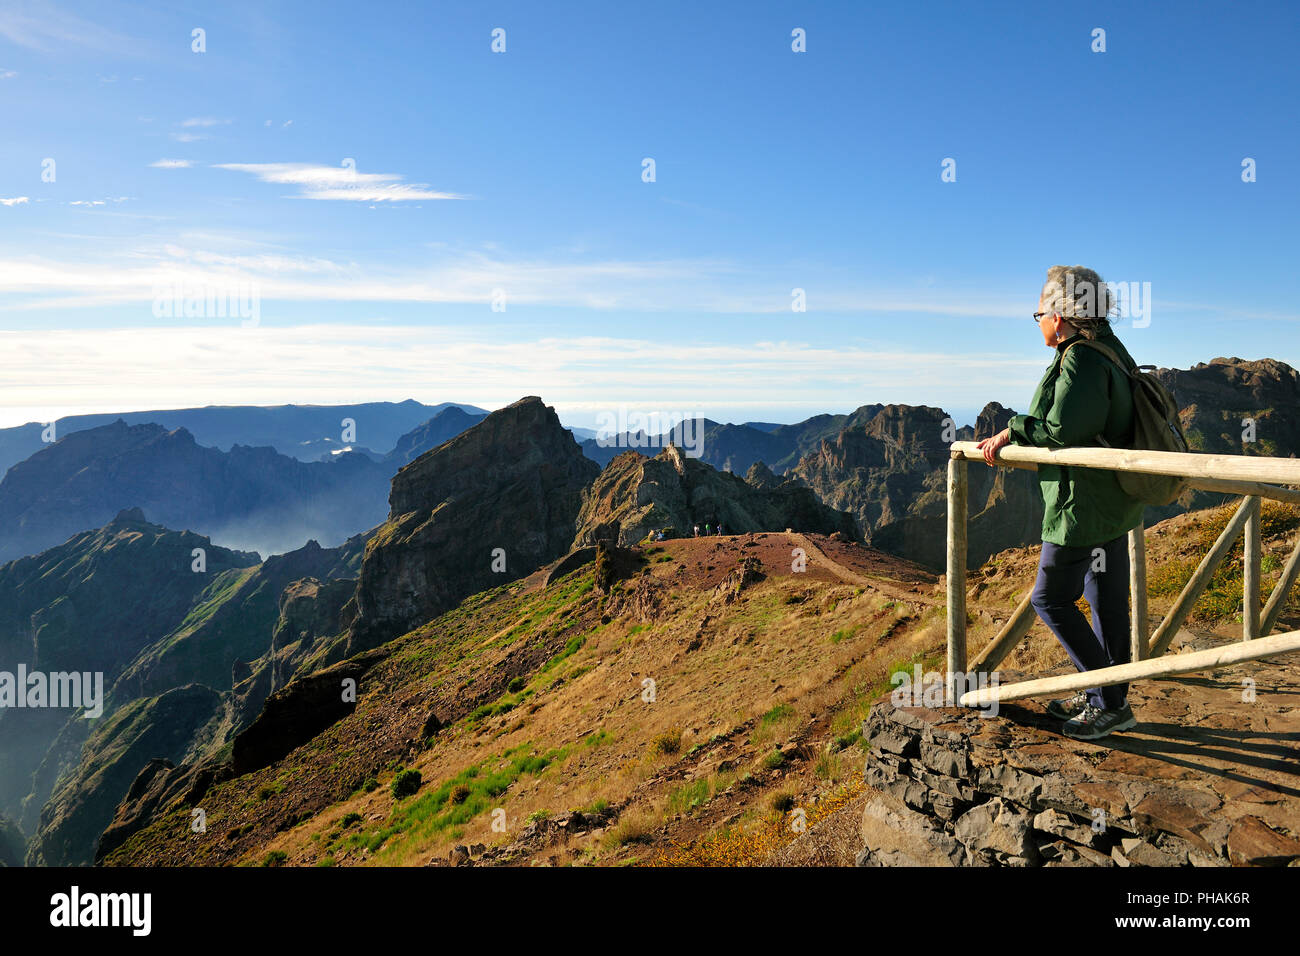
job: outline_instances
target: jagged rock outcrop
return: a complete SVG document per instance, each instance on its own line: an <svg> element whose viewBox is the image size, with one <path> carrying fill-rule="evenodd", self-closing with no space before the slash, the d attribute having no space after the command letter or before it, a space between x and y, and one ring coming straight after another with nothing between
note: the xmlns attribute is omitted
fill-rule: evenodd
<svg viewBox="0 0 1300 956"><path fill-rule="evenodd" d="M968 463L967 561L975 567L1000 550L1040 541L1043 509L1036 473L1021 469L991 468L979 461ZM921 488L905 516L891 516L878 524L869 536L871 545L937 569L943 567L946 560L946 450L933 472L922 477ZM987 404L977 417L975 429L957 429L954 440L981 440L1004 430L1015 411L995 402ZM882 483L889 487L892 477L885 476Z"/></svg>
<svg viewBox="0 0 1300 956"><path fill-rule="evenodd" d="M628 451L610 463L584 495L573 547L589 546L602 539L625 546L637 543L654 530L670 527L679 535L691 535L694 525L721 524L725 533L795 530L829 534L838 531L856 540L858 535L851 516L824 506L811 491L789 480L763 490L732 474L716 470L697 459L690 458L677 446L671 446L652 459Z"/></svg>
<svg viewBox="0 0 1300 956"><path fill-rule="evenodd" d="M714 589L713 600L726 604L733 604L743 591L767 577L760 561L750 555L740 558L736 565Z"/></svg>
<svg viewBox="0 0 1300 956"><path fill-rule="evenodd" d="M99 861L152 821L178 799L193 807L197 805L212 784L231 778L235 774L229 762L208 761L200 765L177 765L167 758L156 758L149 761L136 777L103 833L95 850L95 863Z"/></svg>
<svg viewBox="0 0 1300 956"><path fill-rule="evenodd" d="M765 463L759 461L752 464L744 477L747 483L760 490L770 490L778 486L783 481Z"/></svg>
<svg viewBox="0 0 1300 956"><path fill-rule="evenodd" d="M389 518L368 544L357 590L357 616L352 639L340 652L345 656L409 630L455 605L465 596L528 574L569 551L583 488L594 479L600 468L583 455L571 433L561 425L554 411L536 397L527 397L501 410L400 470L392 482Z"/></svg>
<svg viewBox="0 0 1300 956"><path fill-rule="evenodd" d="M1285 363L1272 359L1248 360L1218 357L1207 363L1198 363L1189 369L1158 369L1156 375L1173 393L1180 408L1183 427L1194 450L1226 454L1255 454L1290 458L1300 452L1300 420L1295 413L1300 406L1300 372ZM1254 441L1245 441L1243 419L1254 419Z"/></svg>
<svg viewBox="0 0 1300 956"><path fill-rule="evenodd" d="M980 413L975 428L956 428L946 411L928 406L869 405L856 410L836 439L823 441L818 451L802 460L790 474L813 489L822 501L854 514L869 544L937 569L945 565L946 473L950 440L979 440L1003 429L1014 412L992 402ZM1042 516L1042 505L1034 473L969 464L968 558L975 566L999 550L1038 540Z"/></svg>
<svg viewBox="0 0 1300 956"><path fill-rule="evenodd" d="M236 776L270 765L353 711L361 691L360 683L369 669L387 657L387 651L380 647L323 670L299 677L268 698L261 712L251 725L235 738L230 765Z"/></svg>
<svg viewBox="0 0 1300 956"><path fill-rule="evenodd" d="M945 434L948 416L941 408L869 405L857 410L834 440L824 440L817 451L800 461L791 474L814 490L821 499L833 507L854 513L869 541L878 529L905 519L920 499L937 494L931 477L945 466L949 455Z"/></svg>

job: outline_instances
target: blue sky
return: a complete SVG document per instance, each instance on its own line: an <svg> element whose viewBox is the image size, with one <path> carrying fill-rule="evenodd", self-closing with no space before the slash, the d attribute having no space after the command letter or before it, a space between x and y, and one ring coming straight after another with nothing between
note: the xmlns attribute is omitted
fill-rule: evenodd
<svg viewBox="0 0 1300 956"><path fill-rule="evenodd" d="M940 405L967 422L990 399L1023 410L1050 355L1030 319L1048 265L1087 264L1108 280L1151 288L1150 315L1120 320L1116 330L1140 362L1181 368L1222 355L1300 362L1300 312L1288 288L1295 273L1300 151L1295 110L1300 6L1281 3L1056 4L522 3L17 3L0 7L0 426L80 411L218 404L423 399L495 407L537 393L577 426L619 407L785 422L874 402ZM163 290L195 291L249 306L248 320L226 314L169 315L157 305ZM956 160L956 182L940 181L944 159ZM1242 182L1244 158L1256 161L1257 182ZM791 51L793 29L806 31L806 52ZM807 311L792 311L792 289L804 289ZM493 29L505 29L505 53L492 52ZM1106 52L1092 52L1094 28L1105 29ZM655 160L655 182L643 182L644 158Z"/></svg>

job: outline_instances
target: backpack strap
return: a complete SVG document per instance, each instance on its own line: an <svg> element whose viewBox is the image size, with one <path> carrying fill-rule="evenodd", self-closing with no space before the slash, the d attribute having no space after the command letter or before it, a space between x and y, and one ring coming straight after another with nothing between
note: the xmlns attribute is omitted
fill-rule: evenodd
<svg viewBox="0 0 1300 956"><path fill-rule="evenodd" d="M1127 368L1114 350L1093 340L1080 338L1066 346L1062 353L1062 362L1067 351L1076 344L1084 344L1102 353L1129 378L1139 374L1137 370L1141 367L1136 365L1131 369ZM1099 433L1094 439L1103 447L1114 447Z"/></svg>
<svg viewBox="0 0 1300 956"><path fill-rule="evenodd" d="M1071 343L1064 349L1062 355L1076 344L1084 344L1102 353L1113 363L1130 376L1139 367L1135 365L1132 369L1127 367L1116 352L1107 346L1093 340L1082 338Z"/></svg>

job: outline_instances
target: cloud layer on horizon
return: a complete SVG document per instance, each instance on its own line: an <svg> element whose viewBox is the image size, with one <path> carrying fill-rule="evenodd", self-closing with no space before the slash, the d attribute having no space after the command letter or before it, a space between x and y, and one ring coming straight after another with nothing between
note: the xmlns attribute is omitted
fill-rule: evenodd
<svg viewBox="0 0 1300 956"><path fill-rule="evenodd" d="M579 336L507 339L475 337L472 330L430 326L360 325L308 325L242 328L233 320L223 326L0 332L0 348L8 359L9 372L0 383L0 404L7 424L40 419L43 408L106 409L109 395L114 409L174 407L208 404L334 403L428 396L431 391L485 407L499 407L525 394L541 394L550 404L569 409L610 409L612 402L643 403L646 407L704 412L722 406L768 408L780 405L783 390L810 414L877 401L935 404L939 399L977 407L1009 386L1030 390L1041 372L1041 358L814 346L800 341L668 342L643 337Z"/></svg>

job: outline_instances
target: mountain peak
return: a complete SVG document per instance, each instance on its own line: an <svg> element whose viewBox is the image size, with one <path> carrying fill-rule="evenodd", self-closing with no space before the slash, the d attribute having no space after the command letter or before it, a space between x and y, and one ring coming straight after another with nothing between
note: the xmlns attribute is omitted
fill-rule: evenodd
<svg viewBox="0 0 1300 956"><path fill-rule="evenodd" d="M358 628L365 638L394 636L433 617L471 593L526 574L569 550L583 489L596 477L600 467L585 456L554 410L535 396L528 396L494 413L403 467L392 480L389 518L367 548L357 592ZM493 551L506 556L505 564L493 566Z"/></svg>
<svg viewBox="0 0 1300 956"><path fill-rule="evenodd" d="M138 507L132 507L121 510L109 524L142 524L149 523L142 509Z"/></svg>

